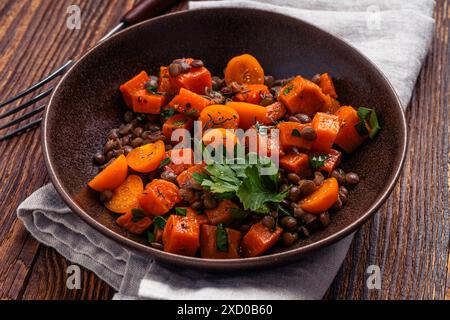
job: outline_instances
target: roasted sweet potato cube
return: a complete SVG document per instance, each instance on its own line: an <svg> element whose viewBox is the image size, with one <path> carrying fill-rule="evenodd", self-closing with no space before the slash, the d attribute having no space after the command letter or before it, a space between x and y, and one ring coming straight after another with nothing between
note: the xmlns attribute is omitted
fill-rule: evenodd
<svg viewBox="0 0 450 320"><path fill-rule="evenodd" d="M200 225L196 219L172 214L169 218L165 226L163 234L163 239L164 251L187 256L194 256L196 253L200 245Z"/></svg>
<svg viewBox="0 0 450 320"><path fill-rule="evenodd" d="M200 250L202 258L217 259L234 259L239 258L239 246L241 238L241 232L229 228L225 228L227 236L228 242L228 251L220 251L217 247L216 237L217 231L217 227L215 226L203 224L201 227Z"/></svg>
<svg viewBox="0 0 450 320"><path fill-rule="evenodd" d="M143 71L125 83L120 86L120 90L122 93L125 103L129 108L133 108L132 99L133 95L134 95L139 91L143 89L145 89L145 83L149 81L151 79L145 71Z"/></svg>
<svg viewBox="0 0 450 320"><path fill-rule="evenodd" d="M258 256L262 254L271 248L278 240L282 232L281 228L277 226L275 230L271 230L265 226L261 222L257 222L259 223L254 224L243 238L241 244L241 250L242 256L247 257L254 257Z"/></svg>
<svg viewBox="0 0 450 320"><path fill-rule="evenodd" d="M314 83L299 76L297 76L282 88L279 95L279 100L284 104L291 114L300 113L311 115L318 111L323 107L327 100L325 95L320 87Z"/></svg>
<svg viewBox="0 0 450 320"><path fill-rule="evenodd" d="M281 122L277 125L277 129L279 129L279 137L280 145L283 150L287 150L295 147L301 150L308 150L311 148L312 142L305 139L301 136L301 130L307 126L312 126L309 124L301 124L301 123L285 121L286 122Z"/></svg>
<svg viewBox="0 0 450 320"><path fill-rule="evenodd" d="M232 208L238 208L238 205L233 202L234 201L228 200L224 200L220 201L217 207L213 209L204 210L207 216L210 223L210 224L215 225L222 223L226 224L230 223L233 219L231 211Z"/></svg>
<svg viewBox="0 0 450 320"><path fill-rule="evenodd" d="M317 137L313 142L311 149L323 153L328 154L338 134L340 128L338 116L330 114L319 112L313 117L312 125L316 133Z"/></svg>
<svg viewBox="0 0 450 320"><path fill-rule="evenodd" d="M285 169L286 171L298 174L298 175L303 177L307 176L310 172L309 165L309 158L307 154L301 153L297 154L293 153L292 154L288 154L280 158L280 159L279 163L281 168Z"/></svg>

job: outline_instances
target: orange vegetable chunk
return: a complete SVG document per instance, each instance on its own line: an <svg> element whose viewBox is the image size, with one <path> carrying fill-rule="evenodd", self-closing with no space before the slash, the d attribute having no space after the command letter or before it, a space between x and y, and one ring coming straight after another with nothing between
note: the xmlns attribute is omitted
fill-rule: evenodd
<svg viewBox="0 0 450 320"><path fill-rule="evenodd" d="M161 66L160 69L160 76L158 80L158 92L173 93L174 89L173 89L171 84L169 72L167 67L163 66Z"/></svg>
<svg viewBox="0 0 450 320"><path fill-rule="evenodd" d="M142 197L140 197L139 202L140 206L147 212L153 215L163 215L170 211L169 210L173 208L176 203L181 201L181 198L178 187L174 184L168 181L161 179L155 179L146 186Z"/></svg>
<svg viewBox="0 0 450 320"><path fill-rule="evenodd" d="M126 179L122 184L113 191L113 195L110 201L106 202L105 205L110 211L117 213L125 213L133 208L138 207L139 199L143 192L144 188L142 180L139 176L135 175L129 175Z"/></svg>
<svg viewBox="0 0 450 320"><path fill-rule="evenodd" d="M145 173L153 171L157 169L161 162L164 158L165 152L165 145L163 141L160 140L156 142L144 145L140 147L134 149L127 155L126 160L129 166L135 171Z"/></svg>
<svg viewBox="0 0 450 320"><path fill-rule="evenodd" d="M239 84L264 84L264 71L260 64L256 58L249 54L244 54L239 56L233 57L228 63L224 72L225 76L225 81L228 86L231 82L235 81Z"/></svg>
<svg viewBox="0 0 450 320"><path fill-rule="evenodd" d="M329 153L332 146L337 136L340 129L338 116L319 112L313 117L312 125L316 133L317 137L312 144L312 149L322 153Z"/></svg>
<svg viewBox="0 0 450 320"><path fill-rule="evenodd" d="M206 88L211 89L212 85L212 81L211 74L208 69L204 67L199 68L191 68L189 72L185 73L182 73L176 77L171 77L170 79L172 87L177 91L183 88L198 94L204 96ZM191 58L186 59L186 62L190 64L194 60Z"/></svg>
<svg viewBox="0 0 450 320"><path fill-rule="evenodd" d="M352 152L367 139L367 135L361 137L356 129L355 125L361 121L356 111L353 107L349 106L344 106L340 108L335 114L339 119L339 124L340 128L335 140L335 144L341 148L348 153Z"/></svg>
<svg viewBox="0 0 450 320"><path fill-rule="evenodd" d="M135 94L140 91L144 89L146 89L145 84L151 79L145 71L141 71L140 73L125 83L120 86L120 90L123 96L125 103L129 108L133 108L133 103L132 99Z"/></svg>
<svg viewBox="0 0 450 320"><path fill-rule="evenodd" d="M291 114L300 113L312 115L323 107L327 101L327 97L316 84L299 76L297 76L283 87L280 91L278 98L286 107Z"/></svg>
<svg viewBox="0 0 450 320"><path fill-rule="evenodd" d="M241 251L243 257L254 257L259 256L274 246L280 237L282 230L278 225L274 231L273 231L268 228L261 223L263 222L259 222L254 224L243 238L241 244Z"/></svg>
<svg viewBox="0 0 450 320"><path fill-rule="evenodd" d="M204 164L197 164L193 166L192 166L184 171L180 174L178 175L176 179L178 184L180 188L184 187L188 187L188 188L196 184L197 183L193 177L193 173L200 173L204 172Z"/></svg>
<svg viewBox="0 0 450 320"><path fill-rule="evenodd" d="M200 243L200 252L202 258L215 259L234 259L239 258L239 246L241 238L241 232L229 228L225 228L225 232L227 233L228 243L228 251L220 251L217 249L216 238L217 227L205 224L201 226Z"/></svg>
<svg viewBox="0 0 450 320"><path fill-rule="evenodd" d="M99 192L107 190L112 190L116 188L124 182L127 176L128 172L128 168L127 161L124 155L121 155L117 158L90 181L88 183L89 187Z"/></svg>
<svg viewBox="0 0 450 320"><path fill-rule="evenodd" d="M280 144L283 149L289 149L293 147L296 147L302 150L308 150L311 148L312 142L305 139L301 136L301 131L304 127L312 125L307 124L303 124L296 122L284 121L286 122L281 122L277 125L277 129L279 129L279 136Z"/></svg>
<svg viewBox="0 0 450 320"><path fill-rule="evenodd" d="M342 154L341 152L334 149L331 149L326 160L324 162L324 166L320 167L318 170L327 172L330 175L338 166L340 162Z"/></svg>
<svg viewBox="0 0 450 320"><path fill-rule="evenodd" d="M194 154L192 148L184 148L178 149L172 149L166 152L166 158L170 158L170 163L165 166L172 170L177 176L181 173L194 165Z"/></svg>
<svg viewBox="0 0 450 320"><path fill-rule="evenodd" d="M234 96L234 100L240 102L245 102L254 104L259 105L265 96L270 94L270 92L267 86L263 84L246 84L248 85L244 85L243 91L242 89L240 93L238 93Z"/></svg>
<svg viewBox="0 0 450 320"><path fill-rule="evenodd" d="M164 251L187 256L194 256L196 253L200 245L200 226L197 220L187 217L171 214L164 229L162 240L164 245Z"/></svg>
<svg viewBox="0 0 450 320"><path fill-rule="evenodd" d="M332 79L328 73L324 73L320 75L319 82L318 84L324 93L329 95L333 98L335 99L339 97L338 96L336 92L334 84Z"/></svg>
<svg viewBox="0 0 450 320"><path fill-rule="evenodd" d="M334 177L330 177L332 178L325 179L322 185L312 193L306 197L302 199L299 203L300 207L306 211L311 213L318 214L327 210L332 207L338 198L339 186L337 181Z"/></svg>
<svg viewBox="0 0 450 320"><path fill-rule="evenodd" d="M239 127L245 130L249 128L258 122L261 123L265 123L267 120L266 116L267 114L267 109L264 107L259 105L243 102L227 102L226 106L232 108L239 116Z"/></svg>
<svg viewBox="0 0 450 320"><path fill-rule="evenodd" d="M216 128L235 129L239 127L240 119L239 114L234 109L227 105L211 105L206 107L201 111L199 119L202 123L202 129Z"/></svg>
<svg viewBox="0 0 450 320"><path fill-rule="evenodd" d="M194 92L187 89L181 88L178 95L175 96L170 102L168 106L173 108L177 110L178 112L190 115L191 116L198 116L202 110L213 103L211 100L207 99L200 95Z"/></svg>
<svg viewBox="0 0 450 320"><path fill-rule="evenodd" d="M194 120L190 117L184 114L176 114L169 118L164 122L162 130L167 142L171 142L172 144L176 144L182 141L179 140L177 141L172 141L172 135L175 130L180 129L191 130L194 124ZM186 134L182 134L180 138L182 137L183 141L191 137Z"/></svg>
<svg viewBox="0 0 450 320"><path fill-rule="evenodd" d="M274 102L274 103L266 107L266 113L265 120L262 122L266 125L272 125L274 124L285 115L286 111L286 109L284 105L280 102Z"/></svg>
<svg viewBox="0 0 450 320"><path fill-rule="evenodd" d="M124 214L119 217L116 221L117 224L122 227L126 229L130 232L134 234L141 234L151 226L153 222L152 218L147 216L139 217L134 217L131 209ZM133 221L137 219L139 220L135 221Z"/></svg>
<svg viewBox="0 0 450 320"><path fill-rule="evenodd" d="M199 213L195 210L190 207L186 207L186 216L195 220L201 225L206 224L209 222L207 217L206 214L201 214Z"/></svg>
<svg viewBox="0 0 450 320"><path fill-rule="evenodd" d="M165 104L166 96L149 93L145 88L141 90L137 91L133 94L131 96L133 111L137 113L156 114L161 114L161 107Z"/></svg>
<svg viewBox="0 0 450 320"><path fill-rule="evenodd" d="M232 207L233 208L239 208L237 204L230 200L224 200L220 201L217 207L213 209L209 209L205 210L205 212L207 216L209 221L211 225L216 225L220 223L226 224L230 223L233 219L231 212Z"/></svg>
<svg viewBox="0 0 450 320"><path fill-rule="evenodd" d="M303 177L307 176L310 172L309 165L309 158L307 154L301 153L297 154L293 153L291 154L287 154L281 157L279 161L279 166L289 172L295 173Z"/></svg>

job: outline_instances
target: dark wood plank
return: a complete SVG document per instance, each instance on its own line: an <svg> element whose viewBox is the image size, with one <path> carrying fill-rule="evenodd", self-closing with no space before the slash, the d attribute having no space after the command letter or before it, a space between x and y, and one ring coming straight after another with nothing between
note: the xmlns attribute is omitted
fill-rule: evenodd
<svg viewBox="0 0 450 320"><path fill-rule="evenodd" d="M447 278L448 262L447 264L450 223L448 208L448 134L449 120L448 97L450 92L448 68L449 62L449 49L448 36L450 16L450 8L447 0L439 0L436 4L436 33L428 56L415 88L414 96L407 112L407 119L409 130L409 143L408 152L402 176L393 193L376 216L357 233L346 260L326 297L330 299L443 299L449 284ZM382 272L382 290L368 290L366 286L366 268L371 264L379 265Z"/></svg>
<svg viewBox="0 0 450 320"><path fill-rule="evenodd" d="M436 8L436 34L432 48L417 84L414 97L407 115L410 132L409 151L403 174L394 192L375 218L366 224L356 236L345 262L327 295L330 299L444 298L446 287L450 299L450 279L447 275L450 259L448 255L448 232L449 228L448 203L448 97L449 91L448 66L449 62L448 33L450 10L446 0L438 0ZM65 285L67 261L52 249L38 244L27 232L15 216L14 211L18 204L36 189L49 181L40 150L39 129L0 145L0 182L0 197L9 201L0 201L0 298L13 299L109 299L114 291L89 271L83 269L81 290L68 290ZM0 2L0 100L15 93L39 79L69 57L80 55L118 21L121 14L133 5L133 0L97 1L83 1L8 0ZM65 27L66 9L68 5L79 3L82 10L82 30L70 31ZM365 285L366 278L365 269L372 264L378 264L382 269L382 290L368 290Z"/></svg>
<svg viewBox="0 0 450 320"><path fill-rule="evenodd" d="M40 79L58 66L68 58L79 56L105 34L109 28L118 22L122 13L133 5L132 0L98 1L47 1L43 0L23 1L7 0L0 3L0 48L0 101L16 93ZM15 209L25 198L49 180L41 152L40 139L39 129L27 133L17 138L0 144L0 162L2 166L0 170L0 197L8 201L0 201L0 275L0 299L15 299L20 298L30 277L30 271L38 251L39 245L26 231L15 215ZM82 26L80 30L68 30L65 24L67 15L66 10L70 4L80 4L82 18ZM43 257L51 257L51 253L44 254L51 249L41 250ZM63 257L57 256L58 264L62 265ZM53 279L46 278L49 284Z"/></svg>

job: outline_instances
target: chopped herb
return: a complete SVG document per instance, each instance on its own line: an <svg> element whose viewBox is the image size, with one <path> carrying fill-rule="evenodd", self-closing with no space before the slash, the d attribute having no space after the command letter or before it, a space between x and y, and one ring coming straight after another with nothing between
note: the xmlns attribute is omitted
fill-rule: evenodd
<svg viewBox="0 0 450 320"><path fill-rule="evenodd" d="M369 135L370 139L374 139L374 138L378 133L381 130L375 110L368 108L360 107L357 111L358 116L360 119L359 123L355 125L355 129L357 130L358 134L362 136Z"/></svg>
<svg viewBox="0 0 450 320"><path fill-rule="evenodd" d="M285 216L292 216L290 212L282 206L280 205L277 206L277 211L280 215Z"/></svg>
<svg viewBox="0 0 450 320"><path fill-rule="evenodd" d="M221 223L217 225L216 234L216 249L219 251L224 252L228 252L228 235L225 228L224 228L222 223Z"/></svg>
<svg viewBox="0 0 450 320"><path fill-rule="evenodd" d="M167 221L166 220L166 219L161 216L156 216L153 221L156 227L158 227L160 229L164 229L165 226Z"/></svg>
<svg viewBox="0 0 450 320"><path fill-rule="evenodd" d="M149 86L147 87L146 88L149 93L155 94L158 94L158 90L157 92L158 86Z"/></svg>
<svg viewBox="0 0 450 320"><path fill-rule="evenodd" d="M132 222L136 222L135 223L141 220L146 217L146 214L144 210L140 208L134 208L131 210L132 216Z"/></svg>
<svg viewBox="0 0 450 320"><path fill-rule="evenodd" d="M324 163L327 158L328 160L328 155L320 155L316 156L313 156L309 157L309 164L312 169L317 169L323 167L325 163Z"/></svg>
<svg viewBox="0 0 450 320"><path fill-rule="evenodd" d="M161 117L165 120L166 120L172 116L176 113L176 110L173 108L167 108L161 111Z"/></svg>
<svg viewBox="0 0 450 320"><path fill-rule="evenodd" d="M273 190L278 190L278 182L277 173L269 175L260 175L263 168L270 168L273 164L268 157L266 162L261 157L258 164L249 164L246 159L243 164L212 164L207 166L204 173L198 174L193 173L193 178L207 190L214 194L217 199L231 199L237 196L243 205L244 209L259 213L265 213L269 211L268 205L281 202L286 196L288 192L278 193Z"/></svg>
<svg viewBox="0 0 450 320"><path fill-rule="evenodd" d="M283 90L283 94L286 95L288 94L293 90L294 86L292 85L291 85L287 87Z"/></svg>
<svg viewBox="0 0 450 320"><path fill-rule="evenodd" d="M186 216L187 212L187 209L185 208L178 207L176 208L175 209L175 213L178 215L182 216Z"/></svg>
<svg viewBox="0 0 450 320"><path fill-rule="evenodd" d="M293 129L292 133L291 134L292 136L301 137L301 133L297 130L299 129Z"/></svg>
<svg viewBox="0 0 450 320"><path fill-rule="evenodd" d="M166 157L166 158L162 160L158 168L158 169L162 169L165 166L169 164L170 164L171 160L169 157Z"/></svg>
<svg viewBox="0 0 450 320"><path fill-rule="evenodd" d="M186 123L186 119L179 119L181 120L177 120L172 123L172 125L177 126L181 126L185 124Z"/></svg>
<svg viewBox="0 0 450 320"><path fill-rule="evenodd" d="M155 237L153 233L149 231L147 231L147 239L149 243L151 243L155 242Z"/></svg>

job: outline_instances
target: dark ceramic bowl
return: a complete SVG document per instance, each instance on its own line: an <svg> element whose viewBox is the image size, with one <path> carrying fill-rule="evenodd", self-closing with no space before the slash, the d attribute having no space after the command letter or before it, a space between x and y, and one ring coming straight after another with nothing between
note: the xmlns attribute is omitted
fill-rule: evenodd
<svg viewBox="0 0 450 320"><path fill-rule="evenodd" d="M406 128L404 115L398 99L387 79L367 58L345 42L307 23L281 15L263 11L244 9L207 9L171 14L145 22L127 29L91 50L75 64L59 83L46 110L42 133L43 146L47 167L55 187L72 210L93 227L122 245L137 249L162 262L175 265L213 270L232 270L271 266L299 259L306 253L333 243L359 228L380 206L390 193L399 175L405 154L406 140ZM232 260L214 260L180 256L156 250L146 245L145 239L131 235L116 225L113 217L98 200L98 194L87 188L86 183L98 172L92 161L94 153L102 148L105 137L110 129L119 125L125 108L118 90L118 86L142 70L158 70L159 65L166 65L176 57L194 57L202 59L213 74L221 75L227 61L232 57L244 53L250 53L258 58L267 74L282 78L299 74L311 78L315 73L329 72L335 79L340 101L344 104L376 108L383 129L374 141L366 144L344 160L344 166L359 174L362 182L350 194L349 201L342 211L332 217L331 226L288 249L278 248L261 257Z"/></svg>

